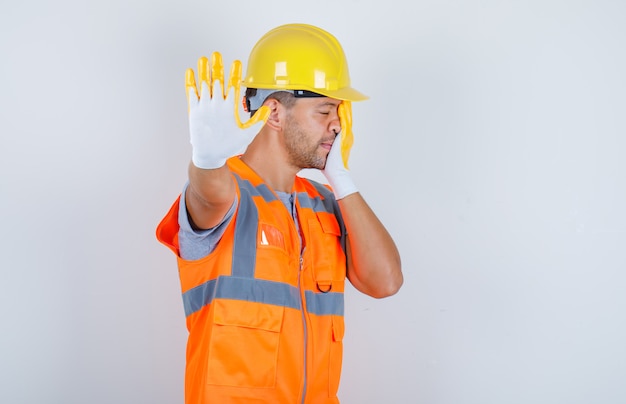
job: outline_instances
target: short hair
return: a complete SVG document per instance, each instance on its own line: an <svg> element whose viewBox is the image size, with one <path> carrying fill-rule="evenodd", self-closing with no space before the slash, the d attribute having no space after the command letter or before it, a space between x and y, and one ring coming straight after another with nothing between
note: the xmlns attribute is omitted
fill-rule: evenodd
<svg viewBox="0 0 626 404"><path fill-rule="evenodd" d="M260 105L268 99L274 99L276 100L288 109L292 108L295 105L297 97L293 93L292 91L284 91L278 90L268 95L264 100L261 100ZM252 110L250 106L250 101L253 97L257 96L257 88L246 88L245 95L247 108L248 108L251 118L257 110Z"/></svg>

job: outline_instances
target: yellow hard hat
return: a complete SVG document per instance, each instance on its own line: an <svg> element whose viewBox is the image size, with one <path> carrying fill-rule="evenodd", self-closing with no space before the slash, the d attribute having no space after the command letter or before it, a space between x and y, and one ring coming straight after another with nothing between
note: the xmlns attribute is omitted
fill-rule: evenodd
<svg viewBox="0 0 626 404"><path fill-rule="evenodd" d="M366 100L368 97L350 86L350 79L346 57L340 44L334 36L324 30L314 26L303 24L286 24L273 29L264 35L256 44L250 54L247 65L247 72L243 83L247 88L285 90L304 90L341 100L356 101Z"/></svg>

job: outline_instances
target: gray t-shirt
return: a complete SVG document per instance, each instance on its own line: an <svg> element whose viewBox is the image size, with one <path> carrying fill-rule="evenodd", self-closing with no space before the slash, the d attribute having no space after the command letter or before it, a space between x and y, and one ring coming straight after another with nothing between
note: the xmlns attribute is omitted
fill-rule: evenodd
<svg viewBox="0 0 626 404"><path fill-rule="evenodd" d="M226 228L234 215L238 202L237 196L232 205L220 223L211 229L198 231L193 229L190 222L186 206L185 197L188 185L188 182L184 187L180 201L178 217L179 227L179 246L181 259L190 260L199 260L209 255L215 248L219 242ZM295 197L295 193L288 193L275 191L276 195L279 197L294 219L296 226L298 226L297 215L294 203Z"/></svg>

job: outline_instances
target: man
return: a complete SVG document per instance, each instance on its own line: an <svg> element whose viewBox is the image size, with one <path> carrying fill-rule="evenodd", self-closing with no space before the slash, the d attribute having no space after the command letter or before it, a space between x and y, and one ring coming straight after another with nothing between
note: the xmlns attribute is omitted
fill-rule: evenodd
<svg viewBox="0 0 626 404"><path fill-rule="evenodd" d="M352 136L350 102L367 98L351 87L346 60L339 42L329 33L311 25L291 24L272 29L253 47L243 83L247 88L244 104L253 117L242 125L238 111L242 64L234 62L225 97L223 89L224 77L221 56L214 52L211 62L201 57L198 70L200 89L198 93L193 70L188 70L186 79L192 151L188 185L157 229L157 237L177 254L188 332L185 403L306 403L336 403L342 359L343 319L343 295L346 276L356 289L378 299L395 294L403 283L399 254L391 237L358 192L346 167ZM331 187L296 176L304 167L322 170Z"/></svg>

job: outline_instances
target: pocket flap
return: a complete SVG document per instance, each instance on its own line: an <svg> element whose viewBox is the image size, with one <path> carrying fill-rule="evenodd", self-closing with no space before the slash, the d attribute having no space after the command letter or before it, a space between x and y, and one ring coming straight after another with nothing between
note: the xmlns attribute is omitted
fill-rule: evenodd
<svg viewBox="0 0 626 404"><path fill-rule="evenodd" d="M342 235L340 231L339 225L335 216L329 213L321 212L322 213L317 213L317 217L320 223L324 233L331 234L338 236Z"/></svg>
<svg viewBox="0 0 626 404"><path fill-rule="evenodd" d="M333 341L337 342L341 342L343 340L345 332L345 325L343 317L334 315L332 317L332 325Z"/></svg>
<svg viewBox="0 0 626 404"><path fill-rule="evenodd" d="M214 323L219 325L230 326L234 326L258 329L275 332L280 332L283 320L284 307L253 302L224 299L217 299L212 303L214 306Z"/></svg>

